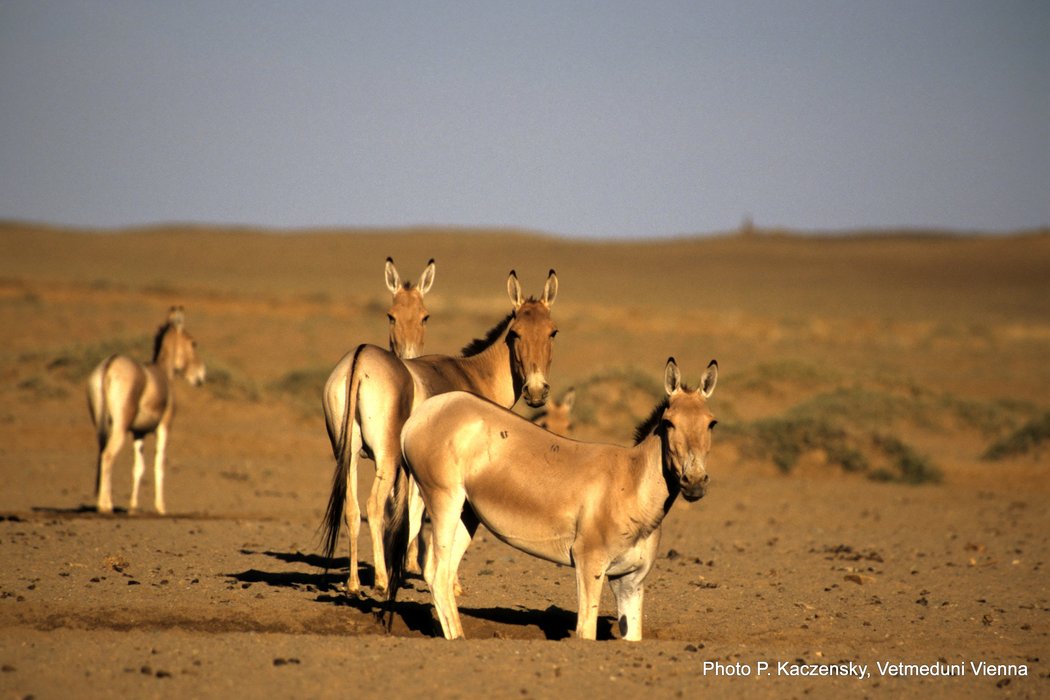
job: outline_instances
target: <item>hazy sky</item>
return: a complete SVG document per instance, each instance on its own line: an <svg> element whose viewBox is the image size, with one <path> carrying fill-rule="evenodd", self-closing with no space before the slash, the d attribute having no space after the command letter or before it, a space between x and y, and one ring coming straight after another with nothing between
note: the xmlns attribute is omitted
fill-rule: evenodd
<svg viewBox="0 0 1050 700"><path fill-rule="evenodd" d="M1045 0L620 1L322 2L0 0L0 217L103 227L174 221L257 224L276 227L444 225L511 226L576 236L638 236L725 231L751 216L756 225L826 230L865 227L937 227L974 230L1009 230L1050 224L1050 3Z"/></svg>

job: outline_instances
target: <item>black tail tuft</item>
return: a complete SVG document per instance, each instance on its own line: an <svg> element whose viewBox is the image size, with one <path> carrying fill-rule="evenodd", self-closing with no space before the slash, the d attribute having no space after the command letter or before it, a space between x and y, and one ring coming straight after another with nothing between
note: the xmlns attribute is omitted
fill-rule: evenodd
<svg viewBox="0 0 1050 700"><path fill-rule="evenodd" d="M333 476L332 489L322 525L322 533L323 555L329 562L334 557L338 542L345 504L347 490L346 485L346 471L340 462Z"/></svg>
<svg viewBox="0 0 1050 700"><path fill-rule="evenodd" d="M341 525L343 521L347 494L347 478L351 458L350 449L352 424L355 419L357 384L355 376L359 357L365 346L361 345L356 350L346 378L344 414L337 437L333 442L333 451L336 462L336 468L333 476L332 489L321 528L321 534L324 557L330 561L334 556L337 548Z"/></svg>

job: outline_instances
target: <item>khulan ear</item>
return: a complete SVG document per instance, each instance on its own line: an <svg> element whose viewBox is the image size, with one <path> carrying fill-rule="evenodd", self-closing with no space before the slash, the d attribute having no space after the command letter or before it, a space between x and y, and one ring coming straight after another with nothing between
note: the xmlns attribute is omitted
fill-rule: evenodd
<svg viewBox="0 0 1050 700"><path fill-rule="evenodd" d="M508 293L515 311L519 309L523 302L521 286L514 270L512 270L509 275L507 283L507 287Z"/></svg>
<svg viewBox="0 0 1050 700"><path fill-rule="evenodd" d="M558 279L555 272L552 268L549 272L548 278L545 285L542 301L548 308L553 305L558 291Z"/></svg>
<svg viewBox="0 0 1050 700"><path fill-rule="evenodd" d="M568 410L571 410L574 404L576 396L574 388L570 388L566 393L559 404Z"/></svg>
<svg viewBox="0 0 1050 700"><path fill-rule="evenodd" d="M418 289L421 295L426 295L429 291L434 281L435 272L436 270L435 261L431 259L422 274L418 285Z"/></svg>
<svg viewBox="0 0 1050 700"><path fill-rule="evenodd" d="M674 358L670 357L667 362L665 370L665 390L668 396L669 396L680 390L681 386L681 375Z"/></svg>
<svg viewBox="0 0 1050 700"><path fill-rule="evenodd" d="M389 256L386 260L385 269L385 282L388 289L392 294L396 294L401 285L400 278L393 261Z"/></svg>
<svg viewBox="0 0 1050 700"><path fill-rule="evenodd" d="M701 380L700 388L701 392L705 398L710 397L713 392L717 381L718 367L717 361L713 359L709 364Z"/></svg>

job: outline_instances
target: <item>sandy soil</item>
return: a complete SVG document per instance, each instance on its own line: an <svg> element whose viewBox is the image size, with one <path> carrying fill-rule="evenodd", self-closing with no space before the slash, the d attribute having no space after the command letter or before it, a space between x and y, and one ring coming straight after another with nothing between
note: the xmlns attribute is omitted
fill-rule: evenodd
<svg viewBox="0 0 1050 700"><path fill-rule="evenodd" d="M0 613L0 697L219 697L232 693L272 696L588 697L594 693L777 697L827 696L1044 697L1050 695L1049 481L1044 447L999 462L980 459L988 445L1050 409L1050 235L987 238L863 237L842 241L762 236L640 245L580 244L522 234L432 231L281 235L183 229L94 236L6 224L0 231ZM560 273L554 390L577 386L576 437L626 443L634 423L649 412L666 356L674 354L690 382L717 356L721 373L712 405L719 418L709 495L697 504L676 503L663 528L660 559L647 584L644 642L617 641L613 600L606 590L597 643L572 640L576 605L573 572L507 548L482 530L460 569L467 591L460 601L467 640L450 643L436 636L429 595L418 578L401 594L391 633L376 620L382 606L370 596L348 599L341 591L346 559L322 560L317 534L333 467L315 385L356 342L385 343L383 260L389 254L410 279L437 257L427 350L452 354L508 311L503 282L513 266L528 292L537 293L550 266ZM148 360L151 336L170 303L183 303L212 379L200 390L181 384L169 453L168 516L94 513L94 443L82 383L92 365L116 349ZM823 396L858 396L865 411L850 430L877 423L935 465L942 479L917 485L877 481L828 463L824 449L806 449L789 473L748 447L749 427ZM877 664L962 664L963 675L897 677ZM115 475L115 503L127 506L131 455L124 453ZM792 676L852 664L867 667L865 678ZM152 503L152 479L147 475L144 501ZM981 662L1008 667L975 672Z"/></svg>

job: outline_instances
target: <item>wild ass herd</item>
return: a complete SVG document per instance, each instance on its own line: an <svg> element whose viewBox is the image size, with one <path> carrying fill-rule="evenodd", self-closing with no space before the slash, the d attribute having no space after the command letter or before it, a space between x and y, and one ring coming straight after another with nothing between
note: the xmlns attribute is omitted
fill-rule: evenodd
<svg viewBox="0 0 1050 700"><path fill-rule="evenodd" d="M385 284L391 293L389 350L365 343L348 352L333 369L322 391L323 415L337 466L321 531L325 557L334 557L342 523L347 524L349 551L348 594L360 594L358 541L361 523L357 473L361 456L374 460L376 472L367 501L375 590L393 605L404 574L418 571L420 543L424 554L422 570L445 638L463 637L456 601L459 565L480 523L502 541L533 556L575 568L578 598L577 637L594 640L601 589L607 578L616 600L620 633L625 640L641 640L644 581L655 560L661 523L679 494L691 502L704 496L708 482L706 467L715 420L707 404L717 381L717 363L712 360L695 389L684 386L676 361L670 357L664 369L664 398L636 431L631 448L565 438L575 393L570 389L558 403L551 400L549 373L557 328L550 313L558 293L558 277L551 269L540 297L525 297L514 270L506 280L511 309L484 337L466 346L459 356L421 355L428 314L423 300L434 282L435 264L431 259L416 286L401 279L391 259L386 259ZM153 361L144 365L120 354L107 358L91 373L88 383L89 410L98 436L97 511L112 513L111 469L128 433L134 438L132 513L138 508L139 485L144 472L143 439L156 433L155 508L163 514L164 453L174 409L173 381L180 375L195 386L204 382L205 367L185 326L183 307L174 307L156 334ZM532 423L510 411L520 397L532 408L547 407ZM431 521L424 539L424 512Z"/></svg>

